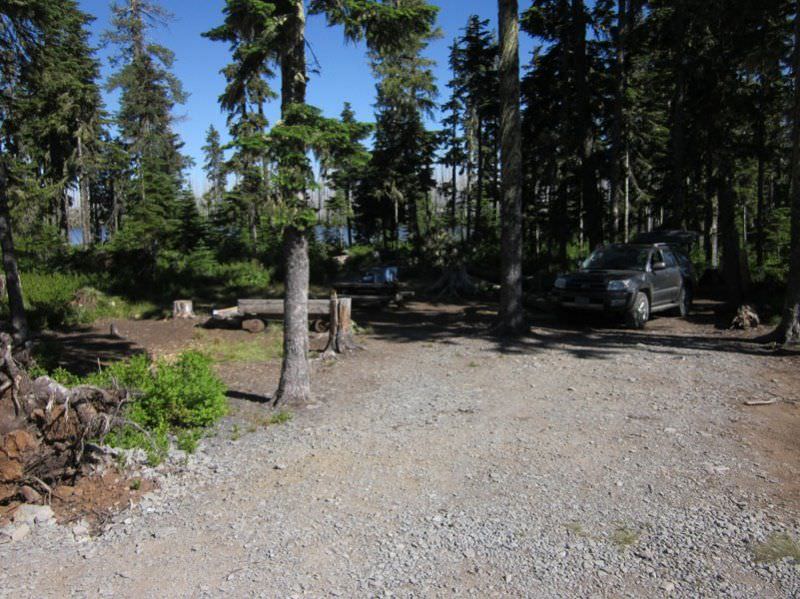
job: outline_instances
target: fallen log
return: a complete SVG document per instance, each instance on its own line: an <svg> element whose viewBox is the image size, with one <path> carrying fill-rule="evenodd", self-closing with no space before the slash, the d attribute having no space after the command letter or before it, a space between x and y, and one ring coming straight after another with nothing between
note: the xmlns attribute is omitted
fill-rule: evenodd
<svg viewBox="0 0 800 599"><path fill-rule="evenodd" d="M79 475L88 464L89 439L103 439L111 429L125 423L121 411L129 396L122 390L106 390L90 386L65 387L45 376L32 380L25 369L18 364L11 353L11 338L6 334L0 334L0 503L30 493L31 488L46 495L52 486L65 479Z"/></svg>
<svg viewBox="0 0 800 599"><path fill-rule="evenodd" d="M240 299L238 302L238 311L239 315L244 316L252 315L259 316L284 317L284 300L280 299ZM321 317L329 315L329 300L313 300L308 300L308 311L309 317Z"/></svg>

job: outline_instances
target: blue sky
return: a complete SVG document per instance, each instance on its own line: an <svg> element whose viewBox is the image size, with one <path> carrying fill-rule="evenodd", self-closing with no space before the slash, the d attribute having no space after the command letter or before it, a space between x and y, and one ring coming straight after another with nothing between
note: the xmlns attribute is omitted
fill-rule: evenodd
<svg viewBox="0 0 800 599"><path fill-rule="evenodd" d="M224 2L220 0L162 0L161 4L175 16L174 20L164 29L153 31L154 40L172 49L176 57L174 70L189 95L187 103L176 108L177 130L185 144L184 152L195 159L196 164L191 173L191 183L198 194L204 190L205 178L202 172L202 147L207 129L212 123L227 140L226 117L220 110L217 101L225 83L219 70L229 61L229 51L225 44L202 38L200 34L220 24ZM311 76L308 89L308 102L321 108L327 116L339 115L345 101L350 101L360 121L372 121L375 89L363 45L345 44L341 29L326 27L323 17L316 16L309 18L307 36L313 55L309 51L309 62L315 56L319 63L319 73ZM496 0L432 0L440 7L439 22L444 37L432 43L426 55L437 62L435 73L443 96L449 75L447 63L449 45L472 13L489 19L495 28L497 5ZM99 44L101 33L109 27L110 0L79 0L82 9L97 18L92 27L95 44ZM521 58L524 62L531 49L531 41L523 34L521 38ZM104 79L110 71L107 58L111 50L101 48L99 54L102 60ZM116 97L106 94L106 101L109 111L116 111ZM267 114L272 122L277 118L278 105L274 102Z"/></svg>

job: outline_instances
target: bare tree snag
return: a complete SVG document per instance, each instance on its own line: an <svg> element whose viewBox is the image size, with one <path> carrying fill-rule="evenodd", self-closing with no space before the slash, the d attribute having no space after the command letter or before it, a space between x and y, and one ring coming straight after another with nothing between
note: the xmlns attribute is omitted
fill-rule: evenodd
<svg viewBox="0 0 800 599"><path fill-rule="evenodd" d="M178 319L192 319L196 317L193 310L193 304L192 300L175 300L173 304L173 318Z"/></svg>

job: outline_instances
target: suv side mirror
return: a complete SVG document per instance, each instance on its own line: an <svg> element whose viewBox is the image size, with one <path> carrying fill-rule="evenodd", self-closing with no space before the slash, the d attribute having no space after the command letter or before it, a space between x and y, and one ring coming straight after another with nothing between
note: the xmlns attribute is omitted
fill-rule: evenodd
<svg viewBox="0 0 800 599"><path fill-rule="evenodd" d="M658 271L666 269L666 263L662 261L663 262L654 262L652 265L652 270L654 271Z"/></svg>

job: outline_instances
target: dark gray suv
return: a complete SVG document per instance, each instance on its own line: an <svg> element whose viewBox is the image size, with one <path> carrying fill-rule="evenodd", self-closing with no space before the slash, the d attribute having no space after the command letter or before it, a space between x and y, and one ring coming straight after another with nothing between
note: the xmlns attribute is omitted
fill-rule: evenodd
<svg viewBox="0 0 800 599"><path fill-rule="evenodd" d="M555 305L564 317L575 311L609 312L623 314L628 325L635 328L643 328L652 313L672 310L684 317L688 312L691 301L678 260L667 244L613 244L598 249L583 263L578 271L557 276L553 290Z"/></svg>

